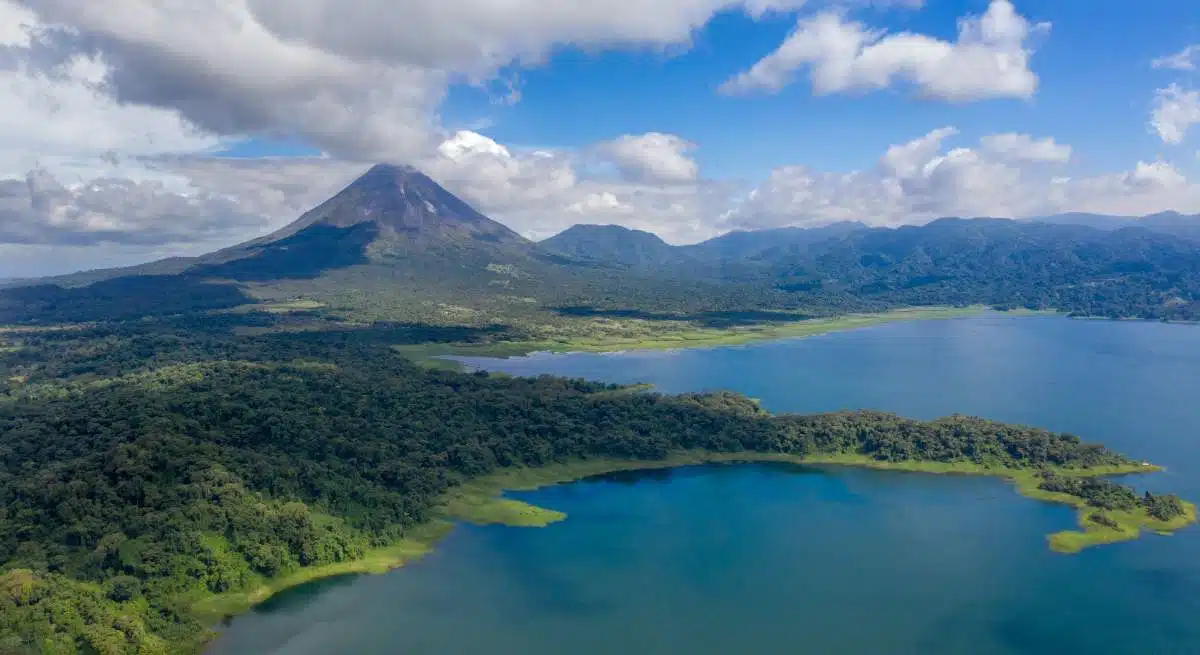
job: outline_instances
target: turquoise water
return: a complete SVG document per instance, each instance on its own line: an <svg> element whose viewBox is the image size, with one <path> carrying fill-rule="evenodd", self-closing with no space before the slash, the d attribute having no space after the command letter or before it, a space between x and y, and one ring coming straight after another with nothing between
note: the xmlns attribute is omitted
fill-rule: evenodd
<svg viewBox="0 0 1200 655"><path fill-rule="evenodd" d="M544 529L461 526L428 559L388 575L341 578L293 590L231 623L211 651L218 654L399 653L767 653L924 654L1200 653L1200 528L1061 556L1046 549L1044 534L1073 526L1071 510L1020 498L1000 480L786 466L744 465L699 467L605 477L513 496L569 513L569 520ZM470 363L516 374L551 373L620 382L650 382L669 392L726 388L759 398L769 410L804 412L869 407L925 418L960 412L1066 430L1170 467L1168 472L1132 479L1139 485L1200 499L1200 326L987 316L967 319L892 324L851 332L729 348L651 353L545 355Z"/></svg>

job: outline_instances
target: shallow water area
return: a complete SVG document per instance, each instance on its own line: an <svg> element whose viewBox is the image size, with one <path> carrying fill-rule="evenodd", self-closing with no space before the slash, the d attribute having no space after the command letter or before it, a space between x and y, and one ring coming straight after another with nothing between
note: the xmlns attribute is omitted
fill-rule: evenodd
<svg viewBox="0 0 1200 655"><path fill-rule="evenodd" d="M290 591L231 623L210 650L214 653L665 653L1065 653L1198 653L1200 643L1200 529L1092 549L1068 557L1048 551L1045 534L1073 526L1072 510L1022 498L1000 479L755 464L702 466L604 476L512 496L569 514L567 520L542 529L461 526L427 558L388 575L344 578ZM1198 326L990 316L893 324L848 332L732 347L662 352L543 355L502 360L469 359L468 364L519 375L549 373L626 383L648 382L664 393L729 388L760 399L768 410L806 412L868 407L924 418L959 412L1071 432L1168 467L1165 473L1129 478L1135 485L1200 500L1200 339Z"/></svg>

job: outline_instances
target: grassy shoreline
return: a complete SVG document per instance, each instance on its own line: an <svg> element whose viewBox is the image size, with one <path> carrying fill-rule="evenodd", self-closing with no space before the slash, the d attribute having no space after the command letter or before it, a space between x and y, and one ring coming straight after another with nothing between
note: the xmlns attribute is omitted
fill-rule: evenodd
<svg viewBox="0 0 1200 655"><path fill-rule="evenodd" d="M875 314L851 314L846 316L720 328L695 327L654 330L635 336L603 335L582 337L576 336L539 340L486 343L431 343L393 346L397 352L423 365L439 367L455 367L458 363L437 359L445 357L490 357L503 358L524 356L536 352L566 353L571 352L619 352L635 350L664 350L731 346L776 339L806 337L862 328L900 321L949 319L980 315L990 310L985 306L964 307L924 307L900 309ZM1028 316L1047 314L1025 310L1015 310L1004 314L1010 316Z"/></svg>
<svg viewBox="0 0 1200 655"><path fill-rule="evenodd" d="M468 482L446 494L431 521L415 528L397 544L369 552L361 559L324 566L306 568L241 591L209 596L196 600L192 609L202 620L212 623L247 611L282 591L324 578L360 574L380 574L399 568L427 554L452 530L456 521L485 525L491 524L518 527L543 527L568 518L563 513L503 497L506 491L527 491L614 472L658 469L717 463L779 462L821 467L854 467L901 472L948 475L980 475L1004 478L1013 484L1019 494L1038 501L1065 504L1077 509L1080 530L1067 530L1047 536L1049 548L1061 553L1075 553L1087 547L1136 539L1143 529L1166 535L1197 521L1196 505L1185 502L1186 515L1169 522L1156 521L1140 509L1134 512L1105 512L1119 527L1113 528L1097 524L1090 519L1098 510L1087 506L1081 498L1040 490L1034 470L983 466L965 462L948 463L915 461L886 462L859 455L820 455L804 457L779 453L714 453L702 451L679 451L661 460L631 460L599 458L552 464L542 468L509 468ZM1110 476L1161 471L1159 466L1133 464L1128 466L1087 469L1058 469L1060 475L1091 476Z"/></svg>

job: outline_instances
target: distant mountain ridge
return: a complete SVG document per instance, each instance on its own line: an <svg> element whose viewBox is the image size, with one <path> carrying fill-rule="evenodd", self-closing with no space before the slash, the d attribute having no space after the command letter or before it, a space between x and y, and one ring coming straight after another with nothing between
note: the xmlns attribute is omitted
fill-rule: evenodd
<svg viewBox="0 0 1200 655"><path fill-rule="evenodd" d="M810 228L791 227L752 231L733 231L697 244L671 245L652 233L616 225L576 225L537 244L539 250L573 259L578 263L621 268L645 272L664 272L679 268L693 274L725 275L731 267L755 266L779 257L800 256L811 245L827 240L840 238L868 227L858 222L841 222L826 226Z"/></svg>
<svg viewBox="0 0 1200 655"><path fill-rule="evenodd" d="M854 221L816 227L731 232L698 244L675 246L648 232L616 226L577 225L537 244L482 214L422 173L408 166L377 165L326 201L271 234L196 258L174 258L126 268L15 282L0 291L0 323L126 320L148 316L209 312L302 299L340 319L444 323L559 320L551 317L628 316L759 316L776 311L871 311L900 305L986 303L1000 306L1049 307L1086 314L1200 319L1200 239L1200 219L1167 212L1139 219L1072 213L1029 220L945 218L920 226L875 229Z"/></svg>
<svg viewBox="0 0 1200 655"><path fill-rule="evenodd" d="M1081 213L1077 212L1025 219L1029 221L1055 224L1084 226L1104 230L1113 230L1130 227L1140 227L1200 242L1200 215L1187 215L1172 211L1167 211L1138 217Z"/></svg>

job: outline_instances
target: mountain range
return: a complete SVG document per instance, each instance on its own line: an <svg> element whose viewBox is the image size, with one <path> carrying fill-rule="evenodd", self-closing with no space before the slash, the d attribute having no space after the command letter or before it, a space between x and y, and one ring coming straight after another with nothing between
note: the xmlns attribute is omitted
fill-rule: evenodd
<svg viewBox="0 0 1200 655"><path fill-rule="evenodd" d="M578 225L537 244L485 216L422 173L406 166L376 165L336 195L274 233L200 257L167 259L138 266L9 283L0 292L0 323L112 320L272 306L301 300L340 320L396 320L436 324L539 321L599 313L682 316L699 313L779 310L825 313L913 304L977 303L1059 309L1086 314L1193 319L1200 311L1200 217L1167 213L1139 218L1070 213L1029 220L945 218L920 226L874 229L851 221L821 227L732 232L696 245L672 246L652 233L615 226Z"/></svg>

